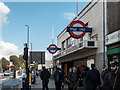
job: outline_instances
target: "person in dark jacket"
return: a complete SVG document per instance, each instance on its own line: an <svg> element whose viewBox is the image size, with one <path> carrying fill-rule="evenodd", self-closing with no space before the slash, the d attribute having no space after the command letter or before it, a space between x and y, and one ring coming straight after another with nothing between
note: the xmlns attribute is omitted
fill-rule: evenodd
<svg viewBox="0 0 120 90"><path fill-rule="evenodd" d="M90 69L90 68L86 66L83 72L82 73L81 78L82 76L83 81L83 85L86 90L86 85L85 80L87 73Z"/></svg>
<svg viewBox="0 0 120 90"><path fill-rule="evenodd" d="M103 90L119 90L120 88L120 76L119 67L119 63L115 61L114 60L111 64L111 70L106 76L104 80L103 86Z"/></svg>
<svg viewBox="0 0 120 90"><path fill-rule="evenodd" d="M73 67L73 71L71 75L71 79L70 86L71 90L77 90L77 85L78 87L77 83L79 78L77 70L75 66Z"/></svg>
<svg viewBox="0 0 120 90"><path fill-rule="evenodd" d="M72 68L69 68L69 71L67 77L67 81L66 79L68 86L68 90L72 90L70 86L71 81L72 82L71 78L72 72Z"/></svg>
<svg viewBox="0 0 120 90"><path fill-rule="evenodd" d="M51 76L49 71L46 69L44 68L46 67L41 68L43 69L41 72L40 77L42 81L42 86L43 90L45 90L46 87L46 90L49 90L48 85L50 76Z"/></svg>
<svg viewBox="0 0 120 90"><path fill-rule="evenodd" d="M86 86L86 90L96 90L97 86L100 86L101 85L100 74L98 70L96 69L95 64L91 64L91 67L92 69L88 71L85 79Z"/></svg>
<svg viewBox="0 0 120 90"><path fill-rule="evenodd" d="M106 65L103 65L102 69L103 67L103 69L101 73L101 76L103 82L104 80L104 79L108 72L108 68L107 70Z"/></svg>
<svg viewBox="0 0 120 90"><path fill-rule="evenodd" d="M61 88L63 81L63 76L60 68L57 68L54 74L54 77L56 90L61 90Z"/></svg>

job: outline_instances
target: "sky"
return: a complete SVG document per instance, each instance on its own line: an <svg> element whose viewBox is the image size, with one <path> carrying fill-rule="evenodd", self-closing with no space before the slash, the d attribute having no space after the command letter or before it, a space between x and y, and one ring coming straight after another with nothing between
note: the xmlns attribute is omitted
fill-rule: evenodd
<svg viewBox="0 0 120 90"><path fill-rule="evenodd" d="M57 37L70 22L75 18L76 14L76 2L4 2L0 2L0 58L4 57L8 59L10 55L18 55L23 54L24 44L25 43L27 42L27 27L25 27L25 25L29 25L29 40L32 44L32 50L35 51L45 51L46 53L46 59L51 59L51 54L47 51L47 47L52 43L52 27L53 25L54 33L54 44L57 44ZM87 2L79 2L78 5L78 10L79 12L89 3ZM29 49L31 46L29 42L29 44Z"/></svg>

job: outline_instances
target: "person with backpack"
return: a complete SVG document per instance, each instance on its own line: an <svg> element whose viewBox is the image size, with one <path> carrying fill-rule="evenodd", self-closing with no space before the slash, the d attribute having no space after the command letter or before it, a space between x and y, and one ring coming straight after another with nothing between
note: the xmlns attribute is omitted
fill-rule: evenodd
<svg viewBox="0 0 120 90"><path fill-rule="evenodd" d="M57 68L54 74L55 86L56 90L61 90L61 88L63 81L63 76L60 68Z"/></svg>
<svg viewBox="0 0 120 90"><path fill-rule="evenodd" d="M40 76L40 77L42 81L42 86L43 90L46 90L44 89L49 90L48 85L50 76L51 76L50 72L46 69L44 68L46 67L42 67L43 70L41 71Z"/></svg>
<svg viewBox="0 0 120 90"><path fill-rule="evenodd" d="M92 69L88 71L85 79L86 85L86 90L96 90L97 86L100 86L101 85L100 74L98 70L96 69L95 64L91 64L91 67Z"/></svg>
<svg viewBox="0 0 120 90"><path fill-rule="evenodd" d="M103 90L120 90L120 77L119 64L117 61L113 61L111 64L111 71L105 76L103 84Z"/></svg>

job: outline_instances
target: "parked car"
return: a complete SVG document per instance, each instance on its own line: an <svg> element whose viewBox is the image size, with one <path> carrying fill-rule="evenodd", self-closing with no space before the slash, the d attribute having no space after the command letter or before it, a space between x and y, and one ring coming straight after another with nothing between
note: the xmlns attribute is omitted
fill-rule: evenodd
<svg viewBox="0 0 120 90"><path fill-rule="evenodd" d="M10 70L9 72L8 70L4 72L4 76L10 76L11 72L10 74Z"/></svg>

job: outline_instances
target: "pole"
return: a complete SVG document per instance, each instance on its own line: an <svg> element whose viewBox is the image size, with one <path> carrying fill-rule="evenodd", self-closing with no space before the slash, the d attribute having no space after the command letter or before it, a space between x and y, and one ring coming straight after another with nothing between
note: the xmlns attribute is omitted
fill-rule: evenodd
<svg viewBox="0 0 120 90"><path fill-rule="evenodd" d="M27 76L26 81L26 88L29 90L29 71L28 64L28 60L26 60L26 72Z"/></svg>
<svg viewBox="0 0 120 90"><path fill-rule="evenodd" d="M52 45L54 41L54 39L53 41L54 37L54 27L52 25Z"/></svg>
<svg viewBox="0 0 120 90"><path fill-rule="evenodd" d="M33 63L32 60L32 53L30 57L31 58L30 61L31 59L30 64ZM30 41L31 45L31 54L32 52L32 43Z"/></svg>
<svg viewBox="0 0 120 90"><path fill-rule="evenodd" d="M76 16L78 16L78 0L76 2Z"/></svg>
<svg viewBox="0 0 120 90"><path fill-rule="evenodd" d="M54 28L52 24L52 45L54 41ZM52 53L52 57L53 65L54 67L53 55Z"/></svg>
<svg viewBox="0 0 120 90"><path fill-rule="evenodd" d="M26 86L27 90L29 90L29 69L28 64L28 60L26 60L26 72L27 76L26 81ZM24 25L27 26L27 48L29 48L29 26L28 25Z"/></svg>

